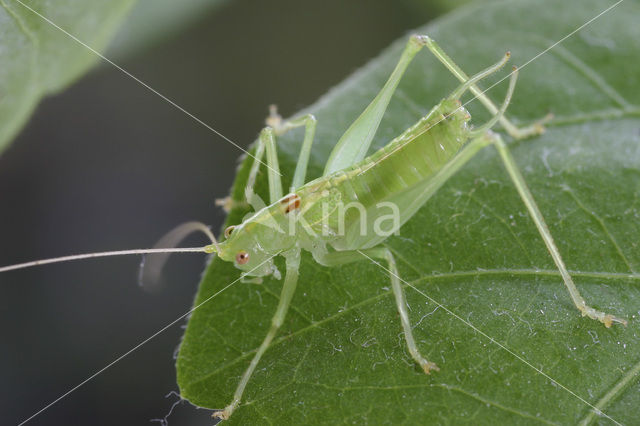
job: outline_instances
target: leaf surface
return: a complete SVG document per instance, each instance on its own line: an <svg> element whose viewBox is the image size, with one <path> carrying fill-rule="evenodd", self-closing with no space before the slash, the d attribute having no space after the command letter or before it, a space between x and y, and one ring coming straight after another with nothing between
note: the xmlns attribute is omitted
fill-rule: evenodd
<svg viewBox="0 0 640 426"><path fill-rule="evenodd" d="M24 124L41 98L46 95L60 91L80 76L97 61L98 57L62 31L40 17L34 11L96 50L101 52L135 0L44 0L34 1L0 0L0 99L0 150L4 149Z"/></svg>
<svg viewBox="0 0 640 426"><path fill-rule="evenodd" d="M235 424L401 424L515 424L636 423L640 404L640 249L640 109L636 104L639 97L640 4L627 0L522 69L508 116L517 123L527 124L551 112L557 116L542 136L509 144L583 296L595 307L629 319L629 326L609 328L580 316L573 305L552 260L493 148L485 149L446 184L386 245L396 254L401 277L418 290L405 288L416 340L423 354L442 369L426 377L408 355L386 272L366 260L337 268L323 268L305 254L298 289L284 325L259 365L231 422ZM181 395L200 407L222 408L230 402L240 377L268 330L283 282L268 278L261 286L238 282L196 310L190 319L176 363ZM467 73L478 72L511 50L513 63L521 65L605 9L612 1L536 1L503 1L467 6L415 31L432 36ZM307 110L318 117L318 129L310 163L310 178L319 176L334 144L382 86L407 39L403 38ZM426 50L411 64L373 142L376 150L407 128L457 85L456 79ZM236 268L215 258L205 273L195 304L199 304L239 277ZM286 184L293 172L303 132L292 132L279 140L280 160ZM231 195L240 201L250 163L244 159ZM477 101L468 105L477 126L489 117ZM488 93L495 100L501 100L507 88L505 81ZM246 212L238 208L229 215L228 224L238 223ZM261 170L259 192L266 194L266 172ZM504 74L483 82L485 89Z"/></svg>

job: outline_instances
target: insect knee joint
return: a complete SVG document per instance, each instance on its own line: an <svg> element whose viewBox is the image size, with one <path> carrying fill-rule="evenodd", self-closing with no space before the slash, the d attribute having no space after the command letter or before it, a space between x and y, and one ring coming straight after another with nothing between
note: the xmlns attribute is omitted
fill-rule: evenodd
<svg viewBox="0 0 640 426"><path fill-rule="evenodd" d="M415 34L411 36L410 40L420 46L424 46L429 44L432 40L429 36L425 35L421 35Z"/></svg>

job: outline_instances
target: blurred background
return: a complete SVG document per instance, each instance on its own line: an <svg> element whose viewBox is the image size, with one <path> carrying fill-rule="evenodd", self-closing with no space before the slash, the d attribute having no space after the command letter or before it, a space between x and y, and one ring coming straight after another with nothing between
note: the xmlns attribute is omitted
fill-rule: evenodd
<svg viewBox="0 0 640 426"><path fill-rule="evenodd" d="M62 93L42 102L27 126L0 159L0 265L6 265L41 258L96 251L151 247L167 230L184 221L197 220L210 224L217 234L225 215L213 200L227 195L233 180L240 151L108 64L99 63L90 73ZM364 0L311 2L288 0L220 2L213 7L201 6L186 17L176 11L174 23L152 37L143 32L165 23L154 22L150 0L142 1L105 55L240 145L247 148L262 127L269 103L276 103L285 118L308 105L376 55L391 42L454 6L451 2L408 0ZM205 259L201 254L175 255L168 265L166 289L150 294L137 285L139 257L111 258L47 266L0 274L0 334L0 424L18 424L190 309ZM181 321L32 420L33 425L82 424L145 424L165 417L177 399L176 392L174 357L186 321ZM210 410L197 410L184 401L168 419L170 424L210 424ZM185 242L185 246L206 243L201 237Z"/></svg>

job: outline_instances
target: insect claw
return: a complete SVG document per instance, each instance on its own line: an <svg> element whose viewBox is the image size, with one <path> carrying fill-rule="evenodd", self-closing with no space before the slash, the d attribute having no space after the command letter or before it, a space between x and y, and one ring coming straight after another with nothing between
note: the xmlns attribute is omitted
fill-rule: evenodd
<svg viewBox="0 0 640 426"><path fill-rule="evenodd" d="M548 113L542 118L536 121L533 125L536 129L539 129L539 134L544 133L545 129L545 124L546 124L551 121L554 117L554 113Z"/></svg>
<svg viewBox="0 0 640 426"><path fill-rule="evenodd" d="M227 196L227 197L215 199L215 206L220 207L226 212L224 213L229 213L233 209L237 207L240 208L246 208L250 206L244 201L238 201L231 198L231 196Z"/></svg>
<svg viewBox="0 0 640 426"><path fill-rule="evenodd" d="M228 420L230 416L230 414L229 412L228 414L226 409L224 410L220 410L216 411L212 414L212 418L216 418L222 420Z"/></svg>
<svg viewBox="0 0 640 426"><path fill-rule="evenodd" d="M605 327L610 328L614 323L618 323L624 326L628 324L627 320L616 317L616 316L599 311L584 304L580 309L583 317L585 316L603 323Z"/></svg>
<svg viewBox="0 0 640 426"><path fill-rule="evenodd" d="M537 136L545 133L546 129L545 124L552 120L555 116L551 113L548 113L547 115L528 126L523 128L517 128L514 134L509 133L515 138L520 139L525 138L533 136Z"/></svg>
<svg viewBox="0 0 640 426"><path fill-rule="evenodd" d="M430 374L430 370L436 371L440 371L439 367L434 363L430 362L426 360L422 360L420 364L420 365L426 374Z"/></svg>
<svg viewBox="0 0 640 426"><path fill-rule="evenodd" d="M233 201L230 196L226 196L228 197L221 198L217 198L214 200L216 208L217 207L221 207L228 214L231 210L233 205Z"/></svg>
<svg viewBox="0 0 640 426"><path fill-rule="evenodd" d="M536 134L541 134L545 132L546 130L545 124L552 120L554 118L554 114L553 113L549 113L546 115L541 119L540 119L533 124L533 128L536 130Z"/></svg>
<svg viewBox="0 0 640 426"><path fill-rule="evenodd" d="M617 323L621 324L626 327L628 323L625 319L618 318L612 315L606 315L603 321L602 321L607 328L609 328L614 324L612 323Z"/></svg>
<svg viewBox="0 0 640 426"><path fill-rule="evenodd" d="M266 125L271 127L278 133L282 126L282 117L277 113L277 105L273 104L269 106L269 115L265 121Z"/></svg>

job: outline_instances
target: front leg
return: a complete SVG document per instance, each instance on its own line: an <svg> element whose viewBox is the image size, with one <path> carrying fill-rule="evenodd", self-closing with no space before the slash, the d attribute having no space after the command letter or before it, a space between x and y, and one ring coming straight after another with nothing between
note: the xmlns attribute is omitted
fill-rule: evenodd
<svg viewBox="0 0 640 426"><path fill-rule="evenodd" d="M271 126L266 126L260 133L255 154L255 160L251 168L245 189L245 195L248 203L255 207L255 194L253 189L260 166L263 163L261 161L266 149L270 200L270 203L273 203L282 197L282 185L277 154L277 150L275 141L274 130Z"/></svg>
<svg viewBox="0 0 640 426"><path fill-rule="evenodd" d="M256 149L252 158L254 159L247 180L244 191L246 202L257 211L267 205L260 198L256 198L254 188L258 173L261 165L264 164L262 160L266 149L267 153L267 163L270 199L271 204L282 197L282 190L281 173L280 173L273 127L267 126L261 131L256 145ZM215 200L215 205L221 207L227 212L238 206L245 207L242 202L234 200L230 196L218 199Z"/></svg>
<svg viewBox="0 0 640 426"><path fill-rule="evenodd" d="M304 138L290 189L290 192L293 192L305 183L306 174L312 145L315 135L317 121L314 115L307 114L297 118L285 121L277 113L276 105L270 105L270 114L267 120L267 124L274 128L276 135L279 136L293 129L304 126L305 130Z"/></svg>
<svg viewBox="0 0 640 426"><path fill-rule="evenodd" d="M214 412L212 416L224 420L228 419L241 402L243 393L264 352L267 350L280 327L283 323L289 308L291 300L295 292L299 275L300 253L300 249L295 249L283 254L286 259L286 274L278 305L275 313L271 321L271 326L262 343L257 350L247 369L245 371L236 389L232 402L223 410Z"/></svg>
<svg viewBox="0 0 640 426"><path fill-rule="evenodd" d="M282 183L277 154L276 136L281 135L292 129L303 126L305 127L305 134L290 190L293 191L304 184L312 144L315 134L317 119L311 114L307 114L301 117L288 121L283 121L278 114L275 106L270 106L270 116L266 120L267 126L260 133L255 154L255 160L251 168L245 189L245 195L247 202L257 210L265 206L255 199L254 187L258 172L262 163L261 160L266 150L269 185L270 203L273 203L283 197ZM226 202L221 200L220 204L224 206Z"/></svg>

